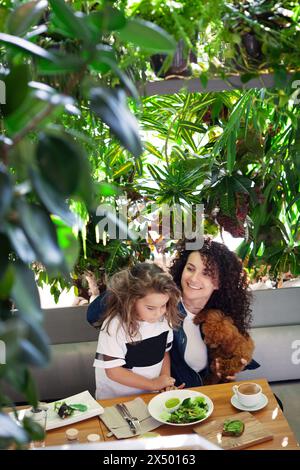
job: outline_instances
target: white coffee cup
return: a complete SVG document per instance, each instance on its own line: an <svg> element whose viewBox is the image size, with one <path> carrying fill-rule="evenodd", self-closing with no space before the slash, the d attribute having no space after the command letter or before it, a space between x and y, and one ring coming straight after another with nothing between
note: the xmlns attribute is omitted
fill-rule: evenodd
<svg viewBox="0 0 300 470"><path fill-rule="evenodd" d="M249 407L253 407L257 405L260 401L262 396L262 390L261 386L255 383L252 383L248 382L250 383L245 383L238 385L240 386L234 385L232 388L238 401L244 406Z"/></svg>

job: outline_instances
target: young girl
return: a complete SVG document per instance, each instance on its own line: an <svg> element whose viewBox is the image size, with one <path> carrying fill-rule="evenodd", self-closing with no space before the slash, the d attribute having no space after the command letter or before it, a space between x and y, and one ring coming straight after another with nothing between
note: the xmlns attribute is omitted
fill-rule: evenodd
<svg viewBox="0 0 300 470"><path fill-rule="evenodd" d="M96 371L96 399L135 394L152 391L157 391L174 386L174 380L170 375L170 361L168 352L171 348L173 339L172 329L177 327L179 323L179 318L177 306L180 294L171 277L155 264L141 263L128 270L124 270L114 275L109 284L107 300L107 311L101 327L94 366Z"/></svg>

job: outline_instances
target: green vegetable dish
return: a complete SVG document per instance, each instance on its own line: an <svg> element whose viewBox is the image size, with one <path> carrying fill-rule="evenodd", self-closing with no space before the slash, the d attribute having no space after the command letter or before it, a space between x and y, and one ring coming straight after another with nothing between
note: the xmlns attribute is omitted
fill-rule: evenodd
<svg viewBox="0 0 300 470"><path fill-rule="evenodd" d="M87 406L82 404L76 404L68 405L64 402L56 402L54 406L54 409L62 419L64 419L73 415L75 410L76 411L84 412L87 410Z"/></svg>
<svg viewBox="0 0 300 470"><path fill-rule="evenodd" d="M208 410L208 405L204 397L196 397L194 398L186 398L176 410L171 413L165 411L159 416L163 421L176 424L187 424L195 422L205 418L207 414Z"/></svg>
<svg viewBox="0 0 300 470"><path fill-rule="evenodd" d="M239 437L243 432L245 427L243 422L239 420L228 420L224 422L223 426L222 435L225 436L230 436Z"/></svg>

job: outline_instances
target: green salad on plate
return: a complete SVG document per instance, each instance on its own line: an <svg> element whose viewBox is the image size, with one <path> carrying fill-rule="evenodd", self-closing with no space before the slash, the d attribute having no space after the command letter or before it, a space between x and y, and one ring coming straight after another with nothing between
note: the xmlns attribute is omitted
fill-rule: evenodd
<svg viewBox="0 0 300 470"><path fill-rule="evenodd" d="M205 418L207 414L208 410L208 405L204 397L195 397L193 398L186 398L176 410L170 413L170 412L165 411L161 413L160 417L163 421L176 424L187 424L195 422Z"/></svg>

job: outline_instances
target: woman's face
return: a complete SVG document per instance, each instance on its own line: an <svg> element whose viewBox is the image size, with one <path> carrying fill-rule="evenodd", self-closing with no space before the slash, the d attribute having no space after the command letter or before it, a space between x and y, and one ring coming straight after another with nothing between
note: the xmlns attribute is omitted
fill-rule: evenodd
<svg viewBox="0 0 300 470"><path fill-rule="evenodd" d="M199 303L205 299L208 301L214 291L214 290L218 289L218 280L213 278L212 278L210 274L206 273L206 268L200 253L195 251L190 254L188 258L182 274L181 280L181 284L183 295L183 299L191 301L195 301L199 300Z"/></svg>

